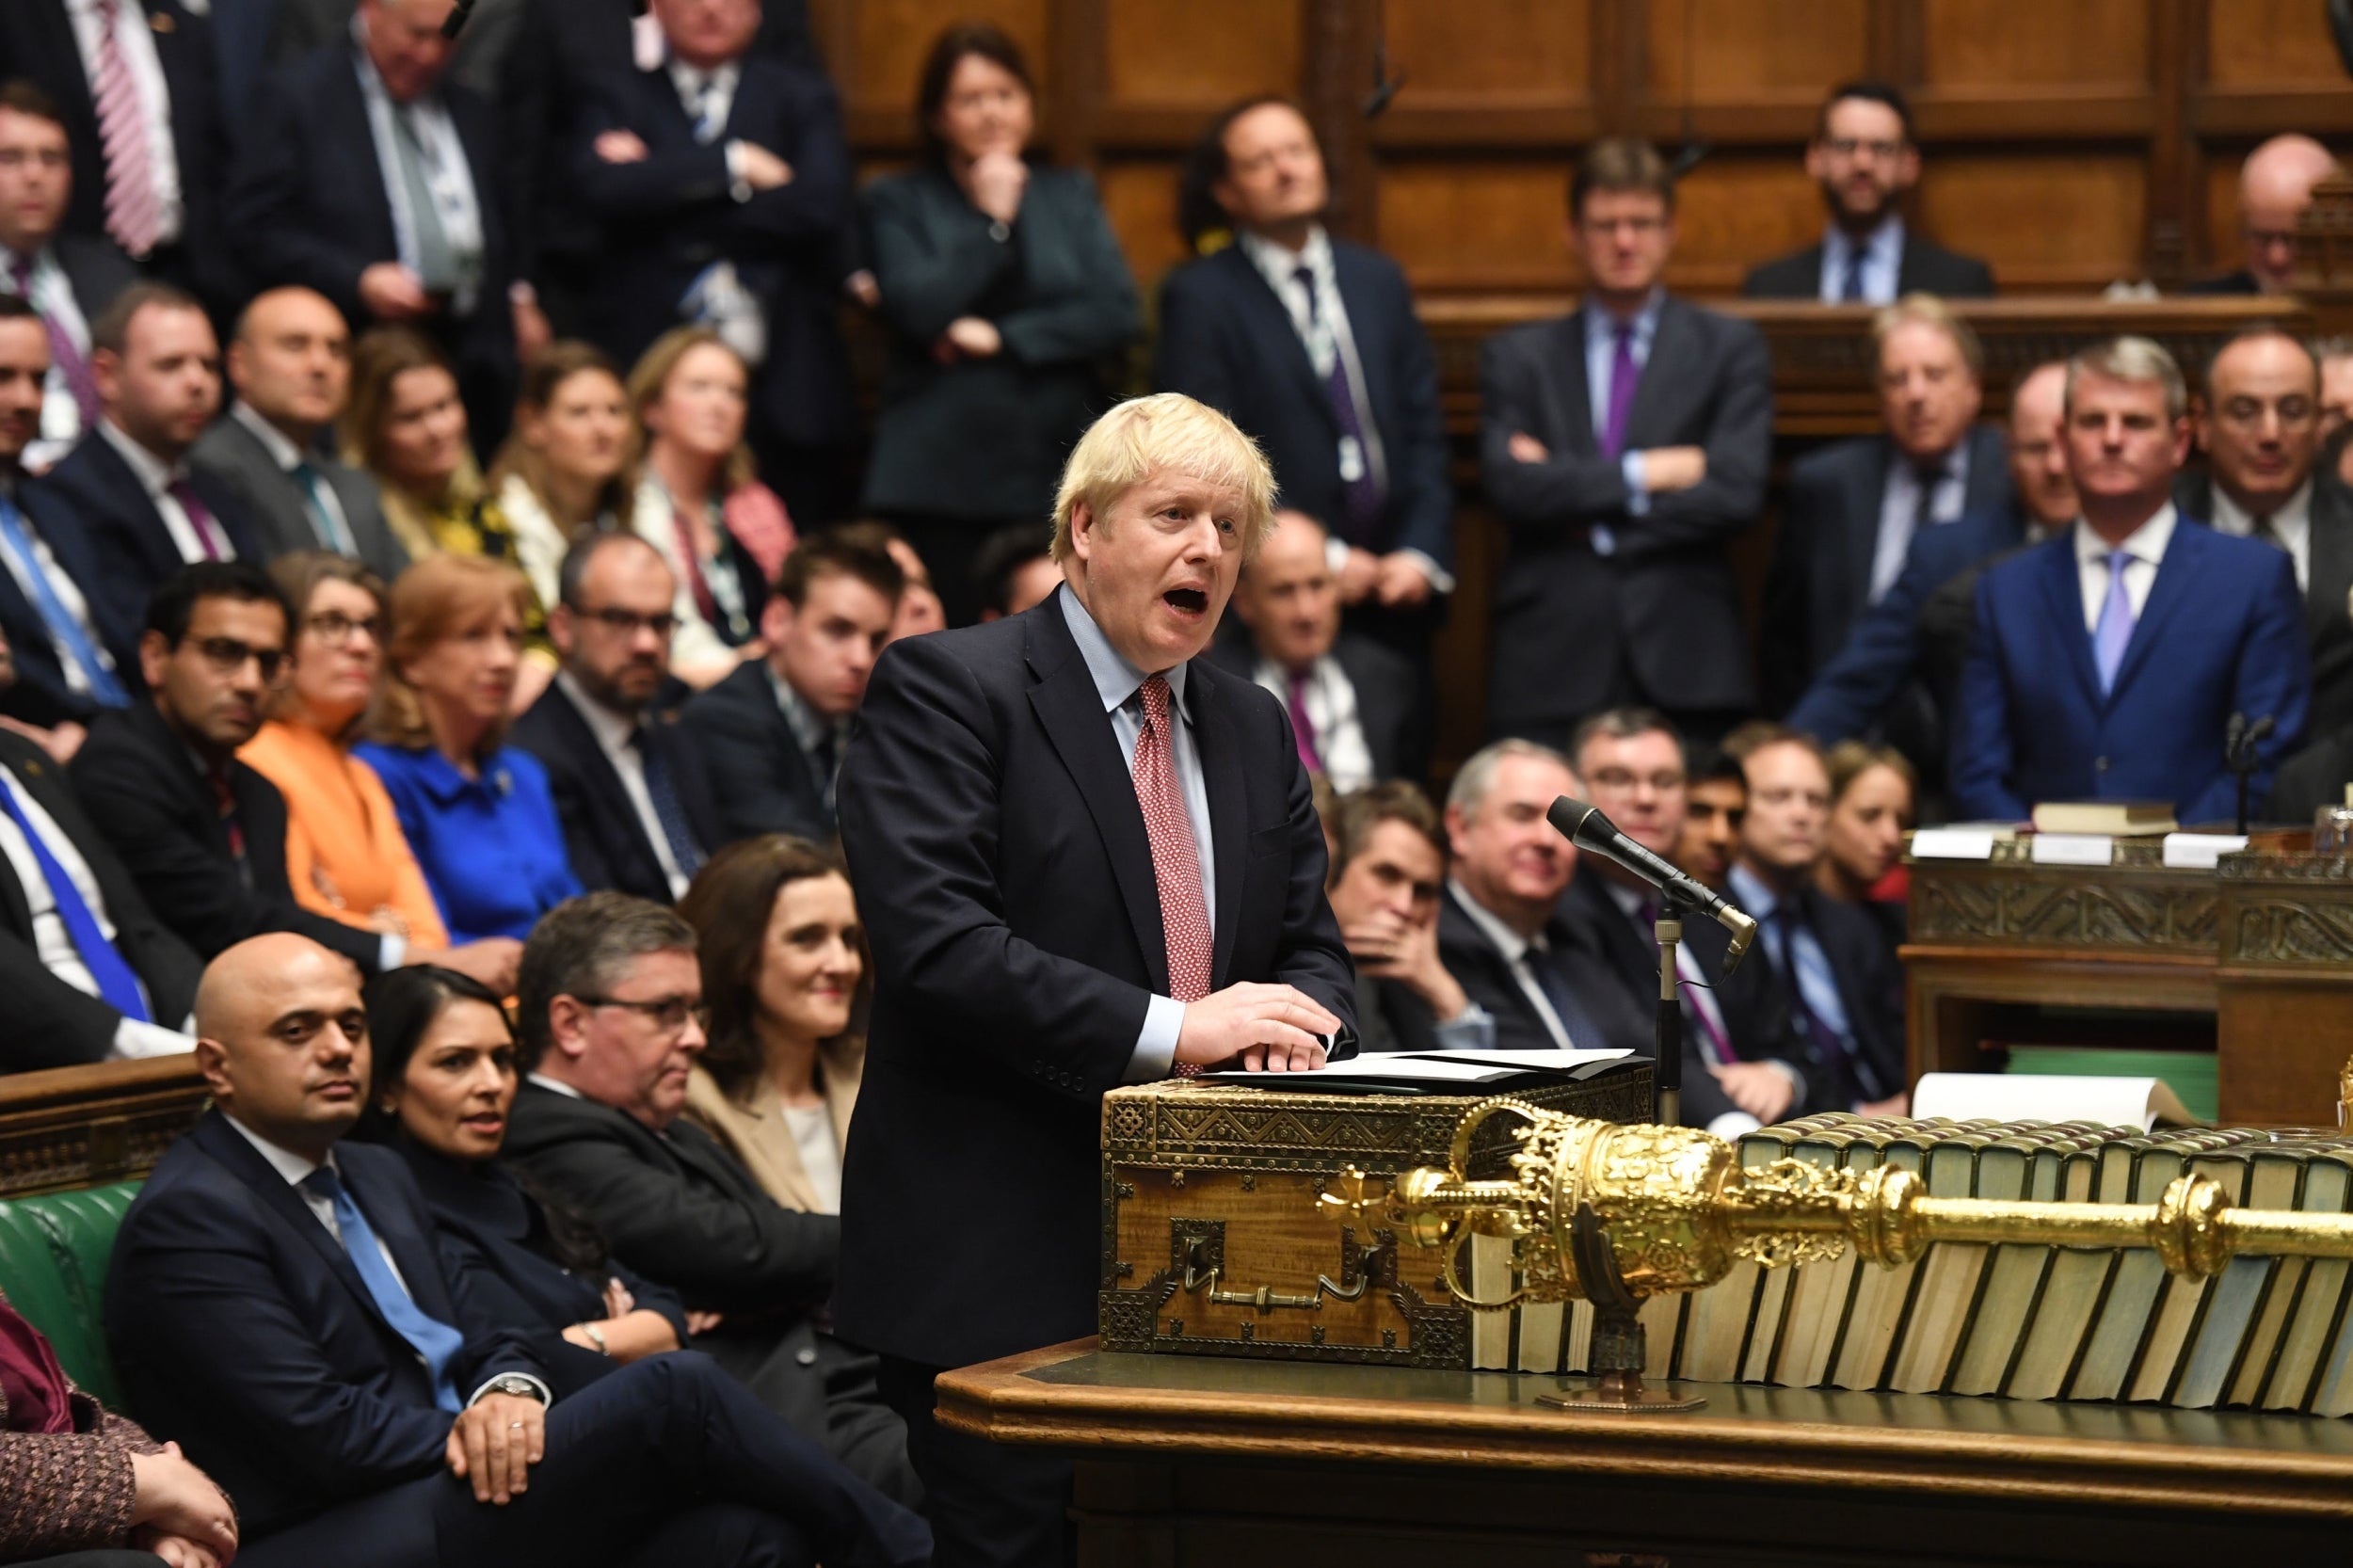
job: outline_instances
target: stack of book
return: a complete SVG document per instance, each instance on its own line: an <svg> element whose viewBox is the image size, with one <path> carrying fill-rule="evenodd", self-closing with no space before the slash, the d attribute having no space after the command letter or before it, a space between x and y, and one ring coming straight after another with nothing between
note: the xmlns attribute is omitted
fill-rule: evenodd
<svg viewBox="0 0 2353 1568"><path fill-rule="evenodd" d="M2337 1416L2353 1414L2353 1323L2347 1322L2348 1263L2339 1260L2241 1256L2202 1283L2170 1277L2150 1249L2078 1249L2039 1245L1938 1244L1911 1265L1881 1270L1854 1256L1771 1271L1745 1264L1706 1291L1651 1299L1644 1310L1652 1377L2045 1400L2123 1400L2198 1408L2244 1407ZM2222 1128L2144 1133L2087 1123L1923 1121L1832 1113L1759 1130L1740 1141L1739 1160L1753 1169L1785 1159L1859 1172L1888 1164L1919 1173L1932 1196L2152 1205L2170 1180L2191 1172L2218 1181L2234 1207L2341 1213L2353 1207L2353 1137ZM1513 1332L1509 1358L1489 1356L1481 1365L1561 1372L1585 1371L1593 1313L1574 1303L1556 1334Z"/></svg>

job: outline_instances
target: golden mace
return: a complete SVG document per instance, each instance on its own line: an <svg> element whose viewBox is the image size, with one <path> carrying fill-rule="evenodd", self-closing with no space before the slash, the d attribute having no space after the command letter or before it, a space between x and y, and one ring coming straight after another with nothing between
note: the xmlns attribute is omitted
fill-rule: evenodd
<svg viewBox="0 0 2353 1568"><path fill-rule="evenodd" d="M2218 1272L2234 1254L2353 1258L2353 1216L2233 1208L2213 1180L2189 1175L2171 1181L2153 1206L2018 1202L1930 1197L1915 1173L1883 1165L1865 1173L1827 1170L1789 1159L1744 1170L1729 1142L1698 1129L1584 1120L1502 1097L1473 1108L1455 1129L1447 1170L1420 1166L1397 1175L1380 1193L1353 1168L1319 1201L1336 1213L1377 1211L1416 1245L1444 1249L1447 1289L1471 1310L1497 1311L1523 1304L1589 1300L1597 1311L1591 1359L1601 1384L1593 1394L1547 1396L1545 1402L1619 1410L1695 1408L1704 1401L1643 1388L1642 1297L1707 1288L1743 1261L1772 1267L1837 1258L1850 1243L1864 1261L1891 1267L1915 1260L1935 1241L2154 1249L2169 1272L2196 1280ZM1459 1251L1471 1235L1510 1240L1519 1288L1499 1300L1475 1299L1456 1272ZM1466 1176L1473 1132L1499 1113L1524 1119L1509 1178L1475 1181Z"/></svg>

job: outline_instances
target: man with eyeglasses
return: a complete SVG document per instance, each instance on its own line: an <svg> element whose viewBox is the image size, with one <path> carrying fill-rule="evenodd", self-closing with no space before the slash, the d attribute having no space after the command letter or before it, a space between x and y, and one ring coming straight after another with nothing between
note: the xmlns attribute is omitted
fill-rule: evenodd
<svg viewBox="0 0 2353 1568"><path fill-rule="evenodd" d="M2290 554L2304 599L2306 632L2313 668L2311 735L2329 734L2353 722L2353 494L2321 467L2321 383L2315 359L2302 344L2281 330L2267 327L2249 329L2228 341L2208 363L2203 395L2194 404L2193 422L2197 444L2208 459L2205 472L2185 472L2175 482L2174 500L2184 515L2207 520L2217 532L2271 542Z"/></svg>
<svg viewBox="0 0 2353 1568"><path fill-rule="evenodd" d="M550 686L516 724L509 739L543 762L563 824L570 866L587 889L612 888L667 904L683 896L701 862L725 842L698 747L684 728L651 712L667 672L677 580L658 551L632 533L593 535L571 547L559 568L559 601L548 616L549 633L562 664Z"/></svg>
<svg viewBox="0 0 2353 1568"><path fill-rule="evenodd" d="M693 1344L744 1382L764 1404L893 1499L914 1504L920 1490L907 1463L905 1427L877 1397L874 1358L852 1352L833 1336L825 1309L834 1287L841 1223L838 1217L780 1208L742 1164L693 1122L682 1120L691 1068L707 1043L695 929L661 904L608 890L568 902L545 916L525 944L518 984L517 1036L528 1078L517 1096L503 1155L548 1192L587 1216L623 1263L679 1292L694 1317L709 1316Z"/></svg>
<svg viewBox="0 0 2353 1568"><path fill-rule="evenodd" d="M1920 177L1920 159L1910 104L1898 89L1883 82L1862 80L1840 84L1826 99L1805 157L1805 172L1821 189L1830 218L1823 240L1813 248L1760 264L1749 273L1742 291L1749 297L1818 300L1827 303L1887 305L1905 295L1922 291L1948 297L1987 297L1996 293L1992 272L1983 261L1945 249L1907 228L1899 207Z"/></svg>
<svg viewBox="0 0 2353 1568"><path fill-rule="evenodd" d="M1578 721L1607 706L1637 702L1673 713L1686 732L1716 737L1754 706L1756 690L1728 543L1753 524L1761 507L1771 446L1771 364L1758 328L1670 296L1661 282L1675 242L1673 173L1650 145L1609 136L1588 146L1570 183L1568 237L1585 271L1586 297L1575 313L1507 331L1487 342L1481 359L1481 472L1488 496L1509 530L1510 549L1497 579L1489 728L1565 748Z"/></svg>
<svg viewBox="0 0 2353 1568"><path fill-rule="evenodd" d="M2327 148L2311 136L2292 132L2268 138L2250 152L2242 166L2236 195L2244 260L2238 270L2190 284L2181 292L2195 296L2279 295L2290 290L2296 265L2296 238L2299 218L2311 203L2313 185L2336 172L2336 160Z"/></svg>
<svg viewBox="0 0 2353 1568"><path fill-rule="evenodd" d="M1806 1080L1799 1068L1768 1050L1747 1010L1731 1005L1718 990L1730 938L1716 921L1688 915L1676 956L1683 1021L1685 1122L1732 1136L1780 1119L1803 1098ZM1599 713L1580 727L1572 755L1588 797L1622 832L1657 855L1673 857L1679 846L1688 817L1689 783L1682 742L1669 722L1655 711L1623 707ZM1659 950L1655 927L1660 912L1656 888L1605 856L1579 855L1574 872L1558 915L1618 983L1635 1015L1649 1019L1659 993Z"/></svg>
<svg viewBox="0 0 2353 1568"><path fill-rule="evenodd" d="M285 863L287 807L278 788L234 755L257 731L285 671L291 616L283 595L258 565L220 560L185 568L156 590L138 652L149 696L96 721L70 770L84 805L159 917L204 958L257 934L290 931L311 937L372 973L408 961L406 938L360 929L302 908L293 897Z"/></svg>

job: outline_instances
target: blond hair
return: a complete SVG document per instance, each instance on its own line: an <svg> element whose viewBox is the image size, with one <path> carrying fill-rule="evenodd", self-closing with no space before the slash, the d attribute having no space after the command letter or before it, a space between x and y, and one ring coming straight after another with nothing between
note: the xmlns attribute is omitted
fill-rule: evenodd
<svg viewBox="0 0 2353 1568"><path fill-rule="evenodd" d="M403 666L444 639L460 634L504 603L514 609L519 626L528 619L534 601L528 581L510 564L489 557L442 553L416 561L391 586L385 667L368 733L384 744L412 750L433 744L419 693L403 673ZM496 748L506 728L503 722L483 741L485 754Z"/></svg>
<svg viewBox="0 0 2353 1568"><path fill-rule="evenodd" d="M2160 344L2147 337L2125 335L2080 348L2067 362L2064 407L2072 413L2080 377L2089 375L2129 383L2156 384L2162 389L2168 421L2180 421L2187 412L2186 383L2177 361Z"/></svg>
<svg viewBox="0 0 2353 1568"><path fill-rule="evenodd" d="M1871 326L1875 360L1882 359L1886 342L1900 327L1917 324L1944 332L1954 344L1973 377L1981 376L1984 367L1984 352L1975 329L1940 296L1925 292L1913 292L1876 312Z"/></svg>
<svg viewBox="0 0 2353 1568"><path fill-rule="evenodd" d="M1254 555L1273 531L1274 487L1270 465L1257 444L1224 414L1182 393L1167 392L1134 398L1118 404L1096 421L1076 444L1066 463L1054 506L1051 559L1059 565L1071 557L1074 509L1083 502L1097 520L1107 518L1118 498L1157 470L1170 470L1205 483L1241 491L1244 507L1242 525L1244 559Z"/></svg>
<svg viewBox="0 0 2353 1568"><path fill-rule="evenodd" d="M706 344L725 351L744 374L747 416L744 428L749 431L752 392L750 370L740 354L712 328L696 324L673 328L653 342L632 367L625 385L633 423L626 472L642 473L655 438L647 422L648 412L664 397L671 378L684 356ZM721 469L728 494L756 481L757 466L747 437L728 456Z"/></svg>

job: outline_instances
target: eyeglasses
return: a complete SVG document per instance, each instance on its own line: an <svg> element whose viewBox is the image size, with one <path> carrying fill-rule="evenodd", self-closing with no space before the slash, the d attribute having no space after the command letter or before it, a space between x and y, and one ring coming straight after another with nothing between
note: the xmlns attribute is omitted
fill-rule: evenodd
<svg viewBox="0 0 2353 1568"><path fill-rule="evenodd" d="M209 637L195 640L194 647L216 675L230 677L240 673L248 662L254 663L264 684L275 684L285 671L287 656L282 648L258 648L236 639L222 637Z"/></svg>
<svg viewBox="0 0 2353 1568"><path fill-rule="evenodd" d="M679 623L678 616L668 612L642 615L616 607L607 607L594 610L575 607L573 613L581 618L594 621L616 635L625 637L633 636L640 629L652 632L657 637L665 641L671 637Z"/></svg>
<svg viewBox="0 0 2353 1568"><path fill-rule="evenodd" d="M379 616L355 619L340 612L328 611L307 616L303 627L328 648L341 648L348 645L355 633L363 632L372 642L381 645L384 621Z"/></svg>
<svg viewBox="0 0 2353 1568"><path fill-rule="evenodd" d="M637 1000L611 998L579 997L575 1000L591 1008L620 1008L639 1014L651 1021L660 1033L673 1035L682 1032L690 1020L701 1031L708 1032L711 1015L708 1005L679 995L649 1000Z"/></svg>
<svg viewBox="0 0 2353 1568"><path fill-rule="evenodd" d="M1827 151L1838 157L1850 159L1865 152L1881 161L1893 161L1904 151L1905 143L1894 140L1849 138L1833 138L1822 143Z"/></svg>

